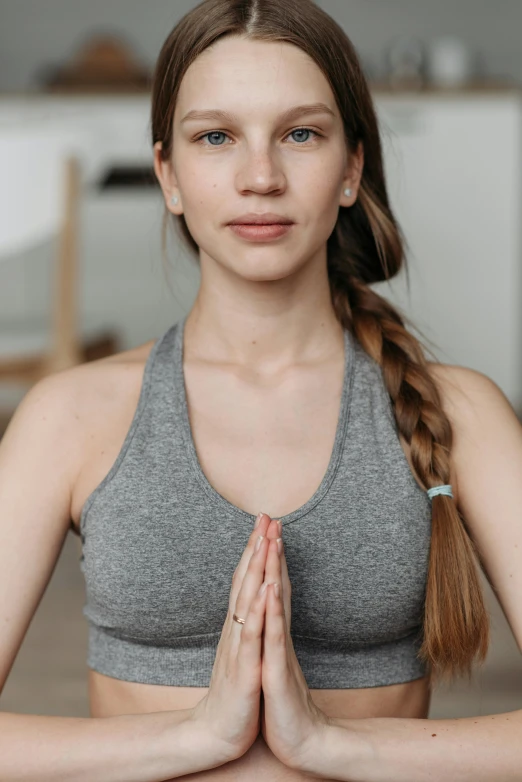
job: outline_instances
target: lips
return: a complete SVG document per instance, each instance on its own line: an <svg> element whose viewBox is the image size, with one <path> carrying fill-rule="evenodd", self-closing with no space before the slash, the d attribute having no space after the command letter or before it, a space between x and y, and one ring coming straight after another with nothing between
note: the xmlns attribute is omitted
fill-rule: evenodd
<svg viewBox="0 0 522 782"><path fill-rule="evenodd" d="M230 229L238 236L250 241L267 241L279 238L290 232L294 224L279 224L273 223L271 224L233 224L229 225Z"/></svg>
<svg viewBox="0 0 522 782"><path fill-rule="evenodd" d="M261 214L249 213L231 220L229 224L232 225L288 225L293 224L294 221L284 215L280 215L273 213L265 213Z"/></svg>

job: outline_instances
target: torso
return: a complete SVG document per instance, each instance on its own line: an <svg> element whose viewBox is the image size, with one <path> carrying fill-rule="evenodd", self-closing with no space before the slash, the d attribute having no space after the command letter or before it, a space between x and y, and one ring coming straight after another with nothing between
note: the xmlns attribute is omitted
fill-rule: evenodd
<svg viewBox="0 0 522 782"><path fill-rule="evenodd" d="M256 389L255 379L209 368L185 358L184 369L192 432L201 466L210 483L230 502L254 515L261 511L283 515L304 504L318 487L329 463L337 423L343 371L343 351L341 345L334 355L313 369L300 369L273 388ZM85 444L82 462L72 493L71 520L78 527L82 508L87 498L109 471L119 453L138 403L145 362L153 344L152 340L134 349L83 366L83 378L88 371L94 392L83 413ZM379 717L428 718L430 691L427 677L409 682L372 688L340 690L310 690L313 700L330 716L350 718ZM204 696L208 688L152 685L117 680L89 670L90 716L97 717L191 708ZM306 779L278 763L260 736L248 752L235 763L190 776L191 780L228 780L255 757L255 769L261 780L270 772L271 779L283 781ZM284 474L271 468L274 452L279 454L286 449L285 458L277 460L287 468ZM227 394L227 409L233 411L233 418L227 420L219 404L221 394ZM401 445L411 466L408 444L401 439ZM302 427L305 414L310 426ZM243 779L255 779L251 771ZM284 436L281 440L281 421L284 425ZM254 417L251 413L254 406L258 414Z"/></svg>

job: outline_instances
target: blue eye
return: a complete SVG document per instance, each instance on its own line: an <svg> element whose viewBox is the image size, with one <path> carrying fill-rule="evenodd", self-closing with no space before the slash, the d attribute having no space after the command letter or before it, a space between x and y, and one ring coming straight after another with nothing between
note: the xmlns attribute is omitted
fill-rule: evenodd
<svg viewBox="0 0 522 782"><path fill-rule="evenodd" d="M311 133L315 135L313 136L318 136L320 135L313 130L309 128L303 128L298 128L292 131L289 135L291 135L297 133L301 133L305 132L306 133Z"/></svg>
<svg viewBox="0 0 522 782"><path fill-rule="evenodd" d="M221 131L213 131L205 134L197 139L196 140L197 142L201 141L208 136L220 136L228 135ZM222 146L220 145L210 144L212 145L210 146Z"/></svg>
<svg viewBox="0 0 522 782"><path fill-rule="evenodd" d="M217 136L227 136L229 135L222 131L210 131L195 139L196 142L201 143L206 137ZM303 128L298 128L290 132L288 135L305 132L310 134L310 133L317 137L320 137L320 134L310 128L302 127ZM202 144L202 146L224 146L221 144L217 144L210 143L206 144ZM302 146L305 144L297 144Z"/></svg>

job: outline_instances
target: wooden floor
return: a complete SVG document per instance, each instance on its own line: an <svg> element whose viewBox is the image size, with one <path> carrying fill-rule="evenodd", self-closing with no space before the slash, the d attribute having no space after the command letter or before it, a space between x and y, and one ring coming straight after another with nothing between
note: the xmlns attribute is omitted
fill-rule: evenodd
<svg viewBox="0 0 522 782"><path fill-rule="evenodd" d="M77 537L69 532L56 568L17 657L0 699L0 711L69 716L88 716L86 681L86 651L87 627L82 612L84 601L84 584L79 565L80 543ZM497 713L522 709L522 658L505 617L487 582L483 577L483 586L491 619L492 642L487 661L470 686L462 682L449 689L434 691L429 718L461 717Z"/></svg>

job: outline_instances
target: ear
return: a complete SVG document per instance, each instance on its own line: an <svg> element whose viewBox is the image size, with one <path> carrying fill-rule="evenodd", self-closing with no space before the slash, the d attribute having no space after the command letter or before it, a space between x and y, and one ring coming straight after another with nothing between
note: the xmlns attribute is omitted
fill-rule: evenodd
<svg viewBox="0 0 522 782"><path fill-rule="evenodd" d="M343 182L343 206L351 206L356 202L364 167L364 151L363 142L359 141L355 152L350 152ZM352 192L350 196L344 196L344 190L349 187Z"/></svg>
<svg viewBox="0 0 522 782"><path fill-rule="evenodd" d="M159 141L154 144L153 150L154 160L154 170L162 190L165 200L167 208L175 214L180 214L181 200L171 161L162 159L162 142ZM179 200L175 207L171 202L171 197L176 194Z"/></svg>

